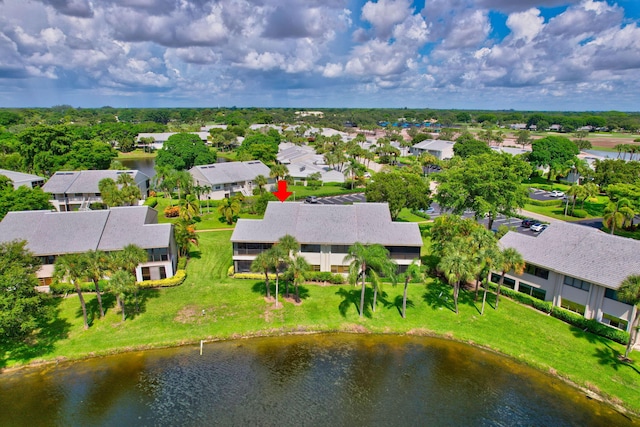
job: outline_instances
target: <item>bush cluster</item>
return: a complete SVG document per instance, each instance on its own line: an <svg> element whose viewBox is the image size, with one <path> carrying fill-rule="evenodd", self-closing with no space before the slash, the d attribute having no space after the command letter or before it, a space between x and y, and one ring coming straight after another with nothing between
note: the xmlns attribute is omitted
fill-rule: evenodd
<svg viewBox="0 0 640 427"><path fill-rule="evenodd" d="M580 209L576 209L571 212L570 213L571 216L578 218L587 218L588 216L588 215L587 211Z"/></svg>
<svg viewBox="0 0 640 427"><path fill-rule="evenodd" d="M180 208L177 206L172 206L174 207L169 206L164 209L164 216L168 218L174 218L179 216Z"/></svg>
<svg viewBox="0 0 640 427"><path fill-rule="evenodd" d="M526 203L536 206L561 206L563 202L564 201L560 199L544 200L538 200L530 198L529 198Z"/></svg>
<svg viewBox="0 0 640 427"><path fill-rule="evenodd" d="M50 292L55 295L60 295L68 293L72 293L76 292L75 286L73 284L65 282L53 282L50 286ZM82 292L95 292L95 287L92 282L84 282L80 284L80 288ZM103 290L105 286L101 286L101 290Z"/></svg>
<svg viewBox="0 0 640 427"><path fill-rule="evenodd" d="M587 319L583 316L563 308L554 306L551 302L541 300L503 286L500 293L523 304L531 306L556 318L576 327L622 344L627 344L629 337L629 333L603 324L594 319ZM489 286L492 290L497 290L497 285L491 282Z"/></svg>
<svg viewBox="0 0 640 427"><path fill-rule="evenodd" d="M334 274L330 272L319 272L315 271L313 272L308 272L305 276L306 280L310 281L319 282L328 282L334 284L346 284L346 279L343 275L339 274Z"/></svg>
<svg viewBox="0 0 640 427"><path fill-rule="evenodd" d="M148 197L145 202L144 204L152 208L156 207L157 203L158 205L157 199L154 195L153 197Z"/></svg>
<svg viewBox="0 0 640 427"><path fill-rule="evenodd" d="M144 289L160 287L172 287L180 285L185 281L186 277L186 270L179 269L173 277L157 280L151 280L143 281L138 283L140 288Z"/></svg>
<svg viewBox="0 0 640 427"><path fill-rule="evenodd" d="M417 209L413 209L412 208L411 213L422 218L429 220L430 218L430 216L425 212Z"/></svg>
<svg viewBox="0 0 640 427"><path fill-rule="evenodd" d="M244 279L259 280L263 280L264 278L264 274L262 273L236 273L232 276L236 279ZM269 279L271 280L275 280L277 276L273 273L269 273Z"/></svg>

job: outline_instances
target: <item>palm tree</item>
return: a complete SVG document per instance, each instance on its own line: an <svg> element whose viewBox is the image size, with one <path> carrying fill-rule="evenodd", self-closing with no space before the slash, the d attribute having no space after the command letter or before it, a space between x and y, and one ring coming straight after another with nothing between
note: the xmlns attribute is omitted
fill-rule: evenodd
<svg viewBox="0 0 640 427"><path fill-rule="evenodd" d="M128 173L120 173L115 183L120 186L120 196L121 200L131 206L138 200L142 198L141 192L133 177Z"/></svg>
<svg viewBox="0 0 640 427"><path fill-rule="evenodd" d="M275 179L278 180L284 179L286 175L288 175L289 172L287 167L283 164L276 164L270 168L270 177Z"/></svg>
<svg viewBox="0 0 640 427"><path fill-rule="evenodd" d="M292 276L295 290L295 299L298 304L300 302L299 291L299 284L303 283L305 279L305 275L310 269L309 265L304 257L300 255L295 255L289 262L288 270L291 275Z"/></svg>
<svg viewBox="0 0 640 427"><path fill-rule="evenodd" d="M458 248L456 244L450 244L445 248L444 253L438 264L438 269L444 273L448 283L454 287L454 301L455 313L458 314L458 296L461 282L470 280L473 276L474 267L472 261L469 256Z"/></svg>
<svg viewBox="0 0 640 427"><path fill-rule="evenodd" d="M136 270L139 264L146 262L148 259L148 254L146 250L134 244L129 244L119 251L113 252L111 262L113 271L120 269L127 271L135 278L136 276ZM138 287L136 282L134 281L135 288L134 291L136 310L138 312Z"/></svg>
<svg viewBox="0 0 640 427"><path fill-rule="evenodd" d="M200 204L198 200L194 195L188 194L185 198L180 200L181 209L180 210L180 216L187 221L191 221L198 213Z"/></svg>
<svg viewBox="0 0 640 427"><path fill-rule="evenodd" d="M391 273L391 263L389 259L389 252L384 246L377 244L366 246L357 241L349 247L348 252L343 261L350 263L349 272L350 281L355 284L359 276L362 276L361 289L361 298L359 310L359 316L362 317L363 313L366 288L366 276L368 272L373 271L377 273ZM377 289L377 286L374 286L374 293Z"/></svg>
<svg viewBox="0 0 640 427"><path fill-rule="evenodd" d="M178 189L178 198L180 201L182 192L183 190L186 194L190 192L193 185L193 177L188 171L184 170L175 172L173 177L173 181Z"/></svg>
<svg viewBox="0 0 640 427"><path fill-rule="evenodd" d="M584 197L587 195L587 190L582 186L577 184L573 184L566 192L567 196L571 196L572 200L572 214L575 209L576 199ZM567 197L565 208L565 217L567 214L569 200Z"/></svg>
<svg viewBox="0 0 640 427"><path fill-rule="evenodd" d="M501 253L501 257L499 265L502 271L497 289L495 309L498 308L499 299L501 288L504 282L504 278L507 272L513 270L516 275L521 275L524 271L526 265L522 256L515 248L506 248Z"/></svg>
<svg viewBox="0 0 640 427"><path fill-rule="evenodd" d="M593 182L587 182L587 183L583 185L584 191L583 197L581 201L581 209L584 209L584 203L588 198L592 198L596 197L599 193L599 190L598 185Z"/></svg>
<svg viewBox="0 0 640 427"><path fill-rule="evenodd" d="M98 186L99 190L103 203L110 207L118 206L122 205L121 194L114 180L110 178L105 178L100 180Z"/></svg>
<svg viewBox="0 0 640 427"><path fill-rule="evenodd" d="M269 251L269 250L260 253L256 257L252 262L250 267L251 271L255 272L264 273L265 278L266 298L270 299L269 273L273 265Z"/></svg>
<svg viewBox="0 0 640 427"><path fill-rule="evenodd" d="M257 175L254 179L254 184L258 186L260 194L264 194L264 188L268 183L268 182L267 178L263 175Z"/></svg>
<svg viewBox="0 0 640 427"><path fill-rule="evenodd" d="M153 185L156 190L163 190L163 198L165 197L166 193L170 193L170 190L173 186L171 182L171 178L175 171L171 167L167 165L161 166L156 165L154 169L156 173L153 179L154 182Z"/></svg>
<svg viewBox="0 0 640 427"><path fill-rule="evenodd" d="M120 306L122 315L122 321L124 322L126 318L125 309L125 299L127 295L133 292L136 292L137 288L135 278L130 272L122 270L114 272L110 279L110 287L112 292L116 295L117 303Z"/></svg>
<svg viewBox="0 0 640 427"><path fill-rule="evenodd" d="M627 358L637 339L640 316L640 275L631 275L624 279L617 292L620 299L636 307L636 313L631 325L629 341L626 348L624 357Z"/></svg>
<svg viewBox="0 0 640 427"><path fill-rule="evenodd" d="M175 234L176 243L178 247L179 255L188 257L189 253L189 248L191 244L198 245L198 236L195 231L195 229L191 223L183 219L179 219L175 224L174 232Z"/></svg>
<svg viewBox="0 0 640 427"><path fill-rule="evenodd" d="M611 201L604 210L603 221L606 226L610 228L610 234L614 234L615 227L623 227L625 223L632 220L635 214L630 201L625 198L620 198L617 202Z"/></svg>
<svg viewBox="0 0 640 427"><path fill-rule="evenodd" d="M81 305L85 330L89 328L86 305L80 286L81 280L84 274L84 266L80 255L76 254L67 254L57 257L54 266L54 276L59 280L67 280L74 285L76 291Z"/></svg>
<svg viewBox="0 0 640 427"><path fill-rule="evenodd" d="M276 246L280 248L281 252L281 257L280 262L286 264L294 258L297 254L299 250L300 246L299 242L292 235L286 234L280 238L276 244ZM286 282L285 296L288 298L290 296L289 291L289 284L290 283Z"/></svg>
<svg viewBox="0 0 640 427"><path fill-rule="evenodd" d="M231 198L223 198L218 208L218 212L226 219L227 224L232 225L237 215L240 213L241 205L237 197L233 197Z"/></svg>
<svg viewBox="0 0 640 427"><path fill-rule="evenodd" d="M87 277L94 283L95 290L100 312L100 318L104 318L104 312L99 284L99 280L103 278L109 266L109 255L102 251L95 251L91 250L81 256L81 260L84 264L83 268Z"/></svg>
<svg viewBox="0 0 640 427"><path fill-rule="evenodd" d="M422 272L421 266L419 265L417 260L414 259L401 276L404 280L403 300L402 307L402 318L406 318L406 307L408 284L409 282L415 280L424 280L424 275Z"/></svg>

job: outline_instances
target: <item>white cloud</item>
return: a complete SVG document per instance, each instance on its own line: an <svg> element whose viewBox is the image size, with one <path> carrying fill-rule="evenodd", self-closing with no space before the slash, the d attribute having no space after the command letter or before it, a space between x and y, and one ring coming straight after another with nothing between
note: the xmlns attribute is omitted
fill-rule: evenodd
<svg viewBox="0 0 640 427"><path fill-rule="evenodd" d="M517 13L510 14L507 19L506 24L512 33L511 36L515 39L521 39L526 42L530 41L538 35L542 30L544 26L544 19L541 15L538 9L533 8L526 11Z"/></svg>
<svg viewBox="0 0 640 427"><path fill-rule="evenodd" d="M411 13L411 4L409 0L380 0L377 2L368 1L362 8L362 19L371 23L375 28L376 34L381 37L387 37L391 31L393 26L405 20Z"/></svg>

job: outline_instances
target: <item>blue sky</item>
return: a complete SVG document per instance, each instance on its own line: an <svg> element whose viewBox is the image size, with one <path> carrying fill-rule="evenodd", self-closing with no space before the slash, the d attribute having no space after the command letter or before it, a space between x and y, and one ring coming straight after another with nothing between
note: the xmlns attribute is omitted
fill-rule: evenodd
<svg viewBox="0 0 640 427"><path fill-rule="evenodd" d="M640 111L640 0L379 0L75 0L0 0L0 107L22 107L67 104L77 107L196 107L241 106L310 108L319 107L383 107L597 111L604 110Z"/></svg>

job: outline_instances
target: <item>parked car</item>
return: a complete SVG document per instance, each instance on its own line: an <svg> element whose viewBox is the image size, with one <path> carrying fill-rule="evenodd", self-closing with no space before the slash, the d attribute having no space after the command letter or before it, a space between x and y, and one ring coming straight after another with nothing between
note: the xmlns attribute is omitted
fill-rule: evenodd
<svg viewBox="0 0 640 427"><path fill-rule="evenodd" d="M550 192L550 196L553 197L564 197L565 195L565 193L561 191L555 190L554 190Z"/></svg>
<svg viewBox="0 0 640 427"><path fill-rule="evenodd" d="M420 209L421 212L425 213L430 215L435 213L435 209L432 207L430 206L426 209Z"/></svg>
<svg viewBox="0 0 640 427"><path fill-rule="evenodd" d="M528 218L527 218L523 220L521 224L522 227L527 228L531 227L532 225L536 223L536 221L532 219Z"/></svg>
<svg viewBox="0 0 640 427"><path fill-rule="evenodd" d="M540 232L544 230L547 226L546 224L536 223L532 225L531 225L530 229L534 232Z"/></svg>
<svg viewBox="0 0 640 427"><path fill-rule="evenodd" d="M313 204L318 203L317 196L307 196L305 200L305 203L309 203Z"/></svg>

